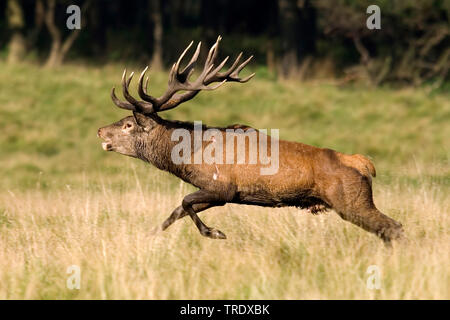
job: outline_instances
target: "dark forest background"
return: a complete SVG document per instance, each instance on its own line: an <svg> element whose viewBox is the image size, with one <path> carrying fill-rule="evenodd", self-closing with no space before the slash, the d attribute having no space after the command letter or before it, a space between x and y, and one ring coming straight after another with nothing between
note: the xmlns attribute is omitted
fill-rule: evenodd
<svg viewBox="0 0 450 320"><path fill-rule="evenodd" d="M24 59L50 67L55 67L66 62L79 62L99 64L117 61L129 61L151 64L153 68L167 67L191 40L201 40L210 46L219 34L225 39L220 54L233 56L240 50L253 54L257 65L267 67L268 72L278 77L304 79L327 77L336 77L345 82L362 80L372 85L387 83L415 85L431 82L439 85L449 79L450 55L450 0L359 1L351 0L247 0L243 1L209 0L114 0L68 0L7 0L0 3L0 59L15 63ZM82 9L82 27L80 31L71 31L66 28L66 8L71 4L78 4ZM367 7L371 4L377 4L381 9L381 30L370 30L366 27Z"/></svg>

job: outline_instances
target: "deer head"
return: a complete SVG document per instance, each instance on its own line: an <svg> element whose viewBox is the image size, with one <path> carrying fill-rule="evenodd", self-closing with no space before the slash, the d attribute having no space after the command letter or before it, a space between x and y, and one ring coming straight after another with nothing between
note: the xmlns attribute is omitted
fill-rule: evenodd
<svg viewBox="0 0 450 320"><path fill-rule="evenodd" d="M129 78L125 68L122 78L122 92L126 101L122 101L117 98L114 86L111 92L111 99L117 107L132 111L133 115L107 126L98 129L98 136L104 140L102 144L104 150L117 152L128 156L139 157L144 144L147 146L158 139L161 135L161 124L163 120L157 115L160 112L172 109L196 96L202 90L215 90L226 82L236 82L245 83L253 77L254 73L243 79L239 77L240 71L248 64L252 57L239 64L242 57L242 51L237 57L231 67L226 71L220 72L230 57L227 57L217 65L214 65L221 37L219 36L216 42L209 50L203 69L197 79L190 81L191 76L198 59L201 47L200 41L189 63L180 72L180 67L182 60L194 43L191 42L173 65L169 75L168 88L162 96L156 98L147 93L148 76L144 84L144 77L149 67L144 69L140 76L138 86L138 94L142 100L135 99L129 92L129 86L134 74L130 74Z"/></svg>

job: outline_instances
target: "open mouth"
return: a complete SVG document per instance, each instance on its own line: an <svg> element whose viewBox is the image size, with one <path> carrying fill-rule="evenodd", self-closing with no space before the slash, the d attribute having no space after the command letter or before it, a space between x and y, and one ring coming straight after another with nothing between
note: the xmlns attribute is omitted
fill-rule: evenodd
<svg viewBox="0 0 450 320"><path fill-rule="evenodd" d="M111 142L102 142L102 148L106 151L112 151L112 146Z"/></svg>
<svg viewBox="0 0 450 320"><path fill-rule="evenodd" d="M103 142L102 143L102 148L106 151L112 151L112 145L111 141L108 140L103 137L99 134L99 131L97 134L97 137L105 141Z"/></svg>
<svg viewBox="0 0 450 320"><path fill-rule="evenodd" d="M101 129L100 128L97 132L97 137L105 141L103 142L102 143L102 148L106 151L113 151L113 149L111 141L105 138L101 133Z"/></svg>

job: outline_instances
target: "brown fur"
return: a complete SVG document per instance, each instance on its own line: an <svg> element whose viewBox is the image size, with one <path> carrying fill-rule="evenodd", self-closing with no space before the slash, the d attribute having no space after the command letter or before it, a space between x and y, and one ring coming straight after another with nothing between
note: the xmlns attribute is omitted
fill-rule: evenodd
<svg viewBox="0 0 450 320"><path fill-rule="evenodd" d="M339 158L342 163L347 166L352 167L356 169L362 174L369 178L372 176L372 177L376 177L376 171L374 166L372 162L366 157L362 155L358 154L350 155L339 153L338 154Z"/></svg>
<svg viewBox="0 0 450 320"><path fill-rule="evenodd" d="M248 164L250 145L248 138L245 147L245 164L175 164L171 161L171 151L177 142L171 141L172 130L183 128L189 130L193 146L193 123L165 120L155 115L151 117L141 115L137 115L138 124L133 117L128 117L115 124L99 129L99 136L111 142L114 151L115 140L122 146L129 144L124 154L139 158L175 175L201 190L189 199L181 209L177 208L165 224L165 229L177 219L188 214L193 218L203 235L219 238L225 237L220 231L204 226L195 214L212 206L235 203L273 207L294 206L307 209L313 214L332 208L344 219L378 235L387 242L402 237L401 224L379 212L374 205L372 198L371 177L375 176L375 169L370 160L359 154L349 155L329 149L320 148L296 142L279 140L279 171L272 175L260 175L260 169L263 165L259 161L255 164ZM253 128L243 125L233 125L226 128L217 128L222 134L226 146L226 129L243 129L243 135ZM205 141L202 145L202 153L212 141ZM133 126L130 132L124 131L129 124ZM271 142L269 138L267 150L271 150ZM224 148L224 163L227 150ZM235 155L237 152L237 144L235 143ZM204 125L204 130L210 129Z"/></svg>
<svg viewBox="0 0 450 320"><path fill-rule="evenodd" d="M180 71L180 63L192 44L191 43L172 67L167 92L158 98L148 95L143 80L146 68L139 78L138 94L144 101L138 101L130 95L128 88L133 75L127 79L125 69L122 80L123 92L126 102L118 100L113 87L111 94L112 101L120 108L133 111L133 115L106 127L99 129L98 136L105 140L103 146L106 151L113 151L149 162L159 169L167 171L198 188L198 191L188 195L183 199L181 206L177 207L163 224L161 229L166 229L176 220L189 215L203 236L222 239L226 236L220 231L206 226L198 217L198 213L211 207L232 203L273 207L292 206L307 209L313 214L332 208L344 219L353 223L368 231L376 234L387 242L402 237L403 232L401 224L380 212L375 206L372 197L371 179L376 175L375 168L371 161L359 154L349 155L332 150L284 140L277 141L279 146L279 158L278 170L269 175L263 175L261 169L268 166L259 161L259 139L266 137L258 134L254 139L247 136L256 130L248 126L237 124L224 128L214 128L220 131L215 138L203 142L198 150L194 150L194 127L192 123L163 120L157 113L171 109L192 98L201 90L213 83L237 82L244 83L251 79L254 74L243 79L239 77L239 73L250 61L251 57L239 64L242 54L238 55L235 61L227 71L220 72L226 61L214 65L221 36L211 48L205 61L203 71L195 81L191 82L189 78L200 52L200 43L187 66ZM187 163L175 164L171 153L178 144L170 138L176 129L184 130L190 136L191 154L191 161ZM210 164L206 163L194 164L193 159L197 153L212 149L221 137L224 144L222 160ZM246 142L242 151L234 143L234 150L226 150L227 129L241 130L236 137L244 138ZM240 154L245 161L239 164L237 155L233 164L226 164L226 153ZM251 163L251 156L256 153L257 163ZM267 150L272 150L271 138L267 142ZM186 93L176 93L185 89Z"/></svg>

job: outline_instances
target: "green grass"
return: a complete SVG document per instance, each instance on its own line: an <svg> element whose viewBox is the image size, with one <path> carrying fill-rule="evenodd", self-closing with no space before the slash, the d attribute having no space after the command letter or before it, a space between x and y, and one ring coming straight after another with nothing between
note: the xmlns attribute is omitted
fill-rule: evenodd
<svg viewBox="0 0 450 320"><path fill-rule="evenodd" d="M448 271L450 191L450 96L444 92L430 92L429 88L404 89L352 87L338 87L329 82L277 82L266 72L245 84L228 83L214 92L202 92L193 100L162 115L168 118L193 121L198 119L210 125L247 124L257 128L279 128L281 138L333 149L348 153L360 153L371 157L377 169L377 177L374 181L375 202L381 210L404 224L410 244L388 253L377 238L343 221L333 213L314 217L296 209L275 209L241 206L229 206L212 209L203 215L207 224L223 230L229 239L223 242L201 238L190 219L181 220L163 234L151 235L150 230L161 223L192 188L173 177L137 160L103 151L96 135L97 129L129 114L113 105L109 97L111 86L119 87L123 65L109 65L100 68L70 65L52 71L26 64L13 67L0 63L0 298L67 299L102 298L230 298L234 299L361 298L449 298L450 276ZM383 287L381 291L368 291L365 284L367 266L378 264L383 270ZM82 290L70 291L65 286L67 267L72 264L80 265L82 272ZM151 94L160 95L166 88L167 74L151 72L150 89Z"/></svg>
<svg viewBox="0 0 450 320"><path fill-rule="evenodd" d="M282 83L257 78L246 84L230 83L213 92L203 92L195 99L163 115L168 118L186 120L200 120L211 125L227 125L237 122L248 124L257 128L279 128L281 138L298 141L318 146L331 148L348 153L360 153L371 156L383 181L388 182L389 177L400 175L419 164L440 165L438 172L425 172L430 179L445 180L449 179L450 121L450 109L449 94L428 94L426 89L413 89L391 90L387 88L369 89L361 87L341 88L325 83ZM34 188L38 185L48 188L82 184L83 175L104 174L116 176L119 182L121 176L131 172L122 166L126 160L121 156L102 152L96 133L97 128L122 118L129 113L115 107L110 100L109 93L112 86L120 86L121 66L109 66L101 68L70 66L50 71L31 65L12 67L2 64L0 79L0 127L2 131L0 138L0 187L5 188ZM150 91L158 95L164 92L167 79L164 73L151 73ZM145 164L138 164L139 173L142 168Z"/></svg>

